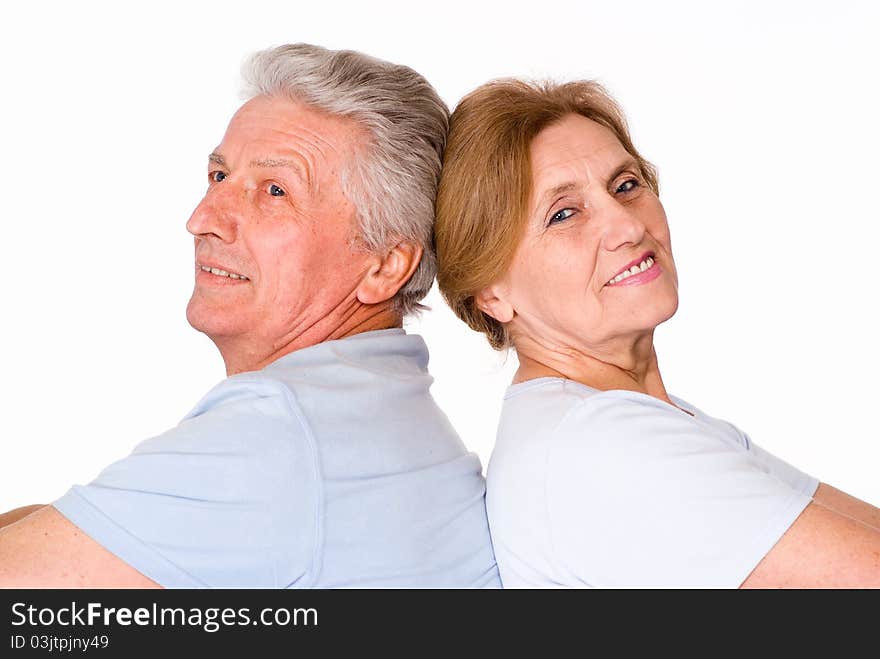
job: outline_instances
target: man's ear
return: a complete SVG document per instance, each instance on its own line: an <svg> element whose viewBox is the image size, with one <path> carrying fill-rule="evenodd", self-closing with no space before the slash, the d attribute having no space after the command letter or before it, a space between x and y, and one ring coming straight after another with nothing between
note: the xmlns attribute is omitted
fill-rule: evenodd
<svg viewBox="0 0 880 659"><path fill-rule="evenodd" d="M475 303L478 309L490 316L501 323L505 323L509 322L513 319L515 312L512 305L508 302L504 293L504 288L502 284L493 284L478 291L475 296Z"/></svg>
<svg viewBox="0 0 880 659"><path fill-rule="evenodd" d="M422 255L422 247L413 243L402 241L389 250L384 255L379 254L373 259L357 290L357 297L360 302L366 304L375 304L391 299L405 283L409 280L419 263Z"/></svg>

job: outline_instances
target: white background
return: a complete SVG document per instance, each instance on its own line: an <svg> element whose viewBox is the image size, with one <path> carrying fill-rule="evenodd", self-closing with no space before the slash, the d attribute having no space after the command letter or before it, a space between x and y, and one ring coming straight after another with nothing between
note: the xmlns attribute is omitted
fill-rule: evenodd
<svg viewBox="0 0 880 659"><path fill-rule="evenodd" d="M205 189L205 162L237 105L239 62L254 50L295 40L362 51L411 66L429 78L450 106L476 85L501 75L599 79L615 94L629 116L636 145L658 167L681 281L679 313L655 335L661 370L670 392L738 425L764 448L841 489L880 505L880 449L877 333L880 145L878 79L880 17L875 2L724 2L570 2L364 3L217 1L196 3L7 3L0 24L0 208L4 281L0 342L0 510L57 498L74 482L86 482L141 440L172 427L225 372L212 342L189 327L183 314L192 286L192 243L183 225ZM422 332L431 350L435 396L472 450L487 464L503 392L515 366L456 320L433 291L431 312L407 327Z"/></svg>

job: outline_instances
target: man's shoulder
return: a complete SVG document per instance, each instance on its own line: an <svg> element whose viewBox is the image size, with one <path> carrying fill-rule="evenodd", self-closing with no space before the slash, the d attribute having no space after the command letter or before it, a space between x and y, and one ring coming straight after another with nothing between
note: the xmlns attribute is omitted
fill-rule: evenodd
<svg viewBox="0 0 880 659"><path fill-rule="evenodd" d="M221 415L230 419L240 416L266 415L280 417L290 415L290 393L288 385L280 379L261 372L249 372L229 377L217 384L205 394L184 418L185 422L208 414Z"/></svg>
<svg viewBox="0 0 880 659"><path fill-rule="evenodd" d="M272 435L289 441L296 436L315 445L333 445L338 438L391 436L390 431L403 425L401 419L419 419L422 428L432 427L434 435L453 436L454 432L430 395L431 377L427 370L427 349L422 338L398 328L361 333L339 340L326 341L282 356L262 369L230 376L215 386L199 401L170 434L178 441L181 437L210 435L213 441L224 441L225 437L253 436L256 428L263 434L262 444Z"/></svg>
<svg viewBox="0 0 880 659"><path fill-rule="evenodd" d="M257 455L291 451L294 445L303 445L303 449L311 453L309 432L300 414L296 414L295 403L284 383L256 374L242 374L225 379L210 390L183 418L179 423L161 434L140 442L133 451L134 455L176 453L202 455L208 453L217 455L250 454Z"/></svg>
<svg viewBox="0 0 880 659"><path fill-rule="evenodd" d="M367 433L372 424L381 424L380 418L401 418L421 414L426 422L439 415L429 391L433 380L427 369L427 349L421 337L396 328L362 333L344 339L328 341L285 355L258 372L243 375L241 382L229 384L237 389L247 389L247 396L264 395L285 406L315 430L328 424L336 427L353 425Z"/></svg>
<svg viewBox="0 0 880 659"><path fill-rule="evenodd" d="M401 327L360 333L340 339L329 340L291 352L275 360L258 373L263 376L284 382L307 385L367 376L378 378L403 378L427 374L428 350L422 336L406 333Z"/></svg>

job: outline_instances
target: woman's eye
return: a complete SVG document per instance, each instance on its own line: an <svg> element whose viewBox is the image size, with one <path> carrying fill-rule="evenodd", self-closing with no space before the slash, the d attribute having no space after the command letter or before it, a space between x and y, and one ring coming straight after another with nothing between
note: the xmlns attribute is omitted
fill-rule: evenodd
<svg viewBox="0 0 880 659"><path fill-rule="evenodd" d="M552 215L548 223L548 226L557 223L562 222L568 219L575 213L574 209L567 208L558 211Z"/></svg>
<svg viewBox="0 0 880 659"><path fill-rule="evenodd" d="M617 187L616 192L621 193L625 193L630 192L640 186L639 181L635 179L628 179Z"/></svg>
<svg viewBox="0 0 880 659"><path fill-rule="evenodd" d="M218 183L224 180L227 176L224 172L217 170L218 171L213 171L209 173L209 179L211 182Z"/></svg>
<svg viewBox="0 0 880 659"><path fill-rule="evenodd" d="M273 196L278 197L285 196L285 192L282 188L275 184L271 184L268 189L269 194Z"/></svg>

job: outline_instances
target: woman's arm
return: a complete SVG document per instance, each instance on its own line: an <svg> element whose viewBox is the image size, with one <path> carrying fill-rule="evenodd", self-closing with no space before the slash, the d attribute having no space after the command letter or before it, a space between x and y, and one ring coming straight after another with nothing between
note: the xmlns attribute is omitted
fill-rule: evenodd
<svg viewBox="0 0 880 659"><path fill-rule="evenodd" d="M880 588L880 531L849 516L826 506L814 499L742 584L741 588Z"/></svg>
<svg viewBox="0 0 880 659"><path fill-rule="evenodd" d="M825 483L821 483L814 494L813 500L839 513L880 531L880 509L868 503L839 490Z"/></svg>
<svg viewBox="0 0 880 659"><path fill-rule="evenodd" d="M44 506L44 504L39 504L35 505L30 505L11 510L5 513L0 514L0 528L10 525L38 510Z"/></svg>

